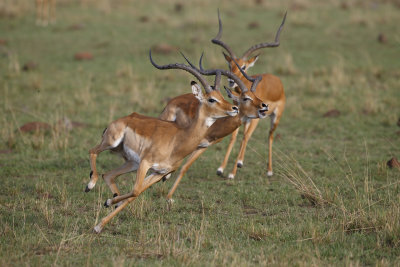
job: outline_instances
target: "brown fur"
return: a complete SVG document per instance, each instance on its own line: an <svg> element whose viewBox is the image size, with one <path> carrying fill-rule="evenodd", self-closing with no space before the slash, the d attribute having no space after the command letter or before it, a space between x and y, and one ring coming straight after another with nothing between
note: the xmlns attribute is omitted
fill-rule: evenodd
<svg viewBox="0 0 400 267"><path fill-rule="evenodd" d="M101 143L90 150L90 161L92 172L91 180L87 187L87 191L93 188L98 178L96 166L96 159L98 154L105 150L111 150L121 154L126 160L125 164L118 168L105 174L104 178L114 194L118 194L113 198L106 201L107 206L118 203L122 203L117 209L104 218L95 228L95 232L100 232L104 225L130 202L137 198L139 194L158 181L163 177L176 170L186 156L195 150L203 138L208 129L206 122L208 118L218 118L227 116L231 113L235 112L233 105L223 99L222 94L218 91L212 91L203 96L197 84L192 86L193 94L200 98L195 117L187 126L181 127L175 123L162 120L134 113L116 120L109 125L103 135ZM117 176L137 169L137 176L133 190L129 193L121 196L114 181ZM211 103L207 100L212 97L218 101ZM146 177L146 173L150 170L151 174Z"/></svg>
<svg viewBox="0 0 400 267"><path fill-rule="evenodd" d="M236 96L239 106L239 115L234 117L226 117L218 119L207 131L205 138L202 142L203 145L196 150L191 154L186 162L182 167L178 176L173 186L170 190L167 196L167 200L171 201L173 193L174 193L179 183L189 168L206 149L210 145L218 143L225 137L238 129L243 122L259 117L259 111L265 109L261 100L257 98L257 96L250 91ZM195 99L191 99L183 95L175 98L168 102L159 118L164 119L172 118L176 117L175 123L179 125L185 124L188 121L193 120L194 116L190 108L194 103L199 102ZM183 115L184 119L175 115L178 110ZM252 100L245 101L245 98L251 98Z"/></svg>

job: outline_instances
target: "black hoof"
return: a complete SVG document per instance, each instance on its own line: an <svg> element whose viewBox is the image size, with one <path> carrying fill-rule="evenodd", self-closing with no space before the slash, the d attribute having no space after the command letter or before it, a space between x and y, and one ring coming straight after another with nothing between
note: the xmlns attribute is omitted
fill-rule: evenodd
<svg viewBox="0 0 400 267"><path fill-rule="evenodd" d="M117 197L118 195L118 193L114 193L113 196L113 197Z"/></svg>
<svg viewBox="0 0 400 267"><path fill-rule="evenodd" d="M92 178L93 172L92 170L90 173L90 178Z"/></svg>
<svg viewBox="0 0 400 267"><path fill-rule="evenodd" d="M218 172L216 172L218 176L222 176L223 174L223 172L219 170L216 171Z"/></svg>
<svg viewBox="0 0 400 267"><path fill-rule="evenodd" d="M167 180L166 176L165 175L163 178L162 176L162 182L168 181Z"/></svg>
<svg viewBox="0 0 400 267"><path fill-rule="evenodd" d="M109 206L107 203L107 199L104 204L104 206L108 208Z"/></svg>
<svg viewBox="0 0 400 267"><path fill-rule="evenodd" d="M86 193L90 191L91 189L88 188L90 187L86 186L85 191Z"/></svg>
<svg viewBox="0 0 400 267"><path fill-rule="evenodd" d="M244 167L243 166L243 164L241 163L237 163L237 167L240 168Z"/></svg>

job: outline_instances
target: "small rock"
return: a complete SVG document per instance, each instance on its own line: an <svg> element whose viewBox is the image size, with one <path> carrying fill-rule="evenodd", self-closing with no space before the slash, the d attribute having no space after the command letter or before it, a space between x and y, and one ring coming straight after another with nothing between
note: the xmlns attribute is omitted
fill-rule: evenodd
<svg viewBox="0 0 400 267"><path fill-rule="evenodd" d="M139 19L140 22L144 23L149 22L149 17L147 16L141 16Z"/></svg>
<svg viewBox="0 0 400 267"><path fill-rule="evenodd" d="M398 158L394 157L387 162L387 166L390 168L400 168L400 162L396 159Z"/></svg>
<svg viewBox="0 0 400 267"><path fill-rule="evenodd" d="M251 29L255 29L260 27L260 24L257 22L252 22L248 24L248 28Z"/></svg>
<svg viewBox="0 0 400 267"><path fill-rule="evenodd" d="M343 2L340 4L340 8L344 10L347 10L349 8L349 4L347 2Z"/></svg>
<svg viewBox="0 0 400 267"><path fill-rule="evenodd" d="M174 7L175 12L179 13L179 12L183 11L184 5L181 3L176 3Z"/></svg>
<svg viewBox="0 0 400 267"><path fill-rule="evenodd" d="M37 68L38 64L36 62L30 61L26 63L25 63L22 68L23 71L28 71L35 70Z"/></svg>
<svg viewBox="0 0 400 267"><path fill-rule="evenodd" d="M84 24L80 23L78 24L74 24L68 27L69 30L82 30L85 26Z"/></svg>
<svg viewBox="0 0 400 267"><path fill-rule="evenodd" d="M74 56L75 60L91 60L93 59L93 55L89 52L79 52L81 53L76 53Z"/></svg>
<svg viewBox="0 0 400 267"><path fill-rule="evenodd" d="M333 110L330 110L323 115L323 117L337 117L341 115L339 114L341 114L339 110L335 109L331 109Z"/></svg>
<svg viewBox="0 0 400 267"><path fill-rule="evenodd" d="M40 122L30 122L25 124L19 128L20 131L26 133L32 133L38 131L45 131L51 129L51 127L48 123Z"/></svg>
<svg viewBox="0 0 400 267"><path fill-rule="evenodd" d="M386 44L388 40L387 39L386 35L382 33L381 32L378 36L378 42L384 44Z"/></svg>

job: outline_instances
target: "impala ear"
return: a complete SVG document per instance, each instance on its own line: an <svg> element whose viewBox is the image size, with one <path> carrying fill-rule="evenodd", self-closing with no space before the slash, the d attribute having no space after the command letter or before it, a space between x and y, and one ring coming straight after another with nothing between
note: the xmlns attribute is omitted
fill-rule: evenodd
<svg viewBox="0 0 400 267"><path fill-rule="evenodd" d="M257 55L253 57L248 60L248 64L247 69L253 67L255 63L258 59L259 55Z"/></svg>
<svg viewBox="0 0 400 267"><path fill-rule="evenodd" d="M194 81L192 81L191 84L192 88L192 92L195 97L200 101L202 101L204 99L201 87Z"/></svg>

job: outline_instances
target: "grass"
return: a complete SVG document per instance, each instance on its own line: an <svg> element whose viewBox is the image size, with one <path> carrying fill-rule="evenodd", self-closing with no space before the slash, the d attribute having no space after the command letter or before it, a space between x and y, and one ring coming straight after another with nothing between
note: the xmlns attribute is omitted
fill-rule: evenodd
<svg viewBox="0 0 400 267"><path fill-rule="evenodd" d="M400 39L398 1L349 1L345 2L301 0L273 1L204 1L182 2L182 10L176 12L178 1L155 1L151 4L140 1L58 1L56 25L35 27L33 3L19 0L0 3L0 39L7 42L0 46L0 175L3 185L0 189L0 265L106 265L110 266L187 265L240 265L350 265L397 266L400 258L400 170L386 167L387 160L400 154L398 120L400 116L400 63L398 56ZM88 150L98 142L103 129L112 120L134 111L153 116L160 114L167 98L189 92L190 75L177 71L158 71L148 61L148 49L160 43L179 48L195 61L205 51L205 66L227 67L218 48L209 41L217 32L216 7L220 9L224 27L223 39L239 54L255 43L272 40L284 12L288 9L288 18L278 48L263 51L251 73L269 72L278 75L283 81L287 97L287 105L275 138L273 158L274 177L266 178L268 121L261 122L249 143L243 167L233 181L218 178L215 173L224 155L228 140L209 149L190 169L174 195L175 203L170 210L164 199L175 178L150 188L108 224L101 235L92 234L92 229L96 222L110 211L101 205L111 194L102 180L91 193L83 193L89 178ZM98 168L101 173L120 165L121 159L104 152L98 159ZM45 131L21 132L18 127L33 121L45 122L53 127ZM183 62L178 52L155 54L154 59L161 63ZM118 183L124 193L131 189L135 174L119 177ZM87 51L93 54L93 61L75 61L74 54ZM323 117L325 113L335 108L341 113L336 117ZM33 70L22 70L29 61L37 65ZM231 168L238 149L236 145L227 172ZM377 38L382 32L388 40L382 44ZM70 131L65 119L77 123ZM251 22L259 22L259 28L248 29Z"/></svg>

